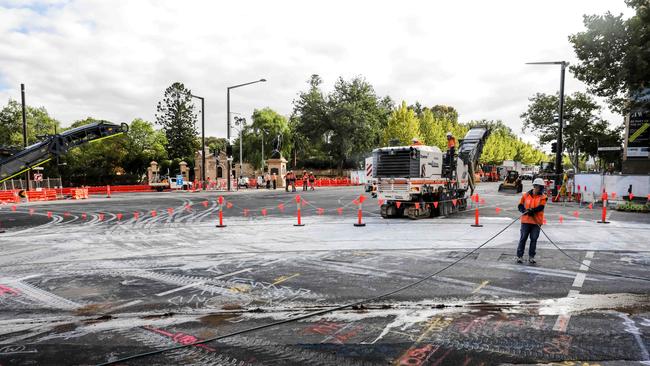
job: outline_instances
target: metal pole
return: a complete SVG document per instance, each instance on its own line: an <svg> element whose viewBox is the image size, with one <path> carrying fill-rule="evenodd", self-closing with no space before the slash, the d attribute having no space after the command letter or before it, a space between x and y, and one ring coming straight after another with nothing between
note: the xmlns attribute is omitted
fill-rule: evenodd
<svg viewBox="0 0 650 366"><path fill-rule="evenodd" d="M243 130L243 121L240 127L240 138L239 136L240 142L239 156L240 164L240 178L244 175L242 174L243 164L243 153L242 148Z"/></svg>
<svg viewBox="0 0 650 366"><path fill-rule="evenodd" d="M265 164L264 157L264 133L262 130L262 152L261 150L262 158L262 174L264 174L264 162Z"/></svg>
<svg viewBox="0 0 650 366"><path fill-rule="evenodd" d="M27 146L27 133L26 114L25 91L25 85L21 83L21 91L22 113L23 135L23 143L25 149ZM28 169L25 173L26 185L26 190L29 191L29 171Z"/></svg>
<svg viewBox="0 0 650 366"><path fill-rule="evenodd" d="M565 75L565 71L567 63L563 61L561 64L561 81L560 86L559 109L559 122L557 138L556 166L556 174L558 178L556 183L556 187L561 182L563 170L562 162L563 150L563 131L564 123L563 125L564 115L564 93Z"/></svg>
<svg viewBox="0 0 650 366"><path fill-rule="evenodd" d="M227 144L230 145L230 88L227 88ZM226 173L227 181L227 191L231 191L231 166L229 158L231 157L227 156L227 175Z"/></svg>
<svg viewBox="0 0 650 366"><path fill-rule="evenodd" d="M202 189L204 190L206 189L205 185L206 177L206 171L205 148L205 116L204 103L204 99L205 98L201 97L202 119L202 164L201 181Z"/></svg>

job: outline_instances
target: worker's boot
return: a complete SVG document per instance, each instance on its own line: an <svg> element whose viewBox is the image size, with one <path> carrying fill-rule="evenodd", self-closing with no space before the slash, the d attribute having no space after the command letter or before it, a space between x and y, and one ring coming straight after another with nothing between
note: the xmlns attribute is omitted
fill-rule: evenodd
<svg viewBox="0 0 650 366"><path fill-rule="evenodd" d="M517 263L522 264L523 262L523 257L517 257L516 260Z"/></svg>
<svg viewBox="0 0 650 366"><path fill-rule="evenodd" d="M537 263L534 258L535 257L529 257L528 261L530 265L531 264L535 264Z"/></svg>

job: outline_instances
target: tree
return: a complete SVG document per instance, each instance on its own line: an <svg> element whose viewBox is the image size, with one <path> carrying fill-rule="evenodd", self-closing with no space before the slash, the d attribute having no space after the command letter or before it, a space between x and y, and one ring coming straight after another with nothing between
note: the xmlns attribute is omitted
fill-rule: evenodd
<svg viewBox="0 0 650 366"><path fill-rule="evenodd" d="M259 169L262 167L262 160L269 159L274 148L274 141L277 136L281 136L282 141L281 152L283 156L288 156L291 150L290 139L290 131L287 118L268 107L261 109L256 109L252 116L252 123L246 127L243 133L243 153L244 161L252 164L254 168ZM233 154L238 157L239 151L239 138L237 138L233 146ZM262 134L264 134L264 157L261 156L262 138Z"/></svg>
<svg viewBox="0 0 650 366"><path fill-rule="evenodd" d="M310 87L307 92L301 92L298 99L294 101L294 117L291 122L291 128L294 156L300 151L305 161L327 163L337 167L340 173L344 166L354 166L380 142L382 128L386 126L392 102L389 98L378 99L372 86L362 78L358 77L349 81L339 78L335 84L333 91L326 96L319 88L322 81L318 75L312 75L309 83Z"/></svg>
<svg viewBox="0 0 650 366"><path fill-rule="evenodd" d="M594 146L597 140L609 141L616 140L616 136L620 136L620 128L610 129L608 123L600 118L600 107L593 98L583 93L577 92L572 95L566 97L565 102L566 123L563 133L563 146L576 170L579 168L580 158L580 153L587 154L594 156L596 152ZM520 116L524 121L524 131L529 130L537 134L540 144L546 144L555 140L557 136L558 124L553 118L557 112L559 95L548 95L539 93L529 99L530 103L527 110Z"/></svg>
<svg viewBox="0 0 650 366"><path fill-rule="evenodd" d="M210 151L216 155L217 155L222 152L225 152L227 143L227 139L211 136L209 136L205 138L205 143L206 147L208 147ZM201 144L200 138L198 139L197 140L197 144Z"/></svg>
<svg viewBox="0 0 650 366"><path fill-rule="evenodd" d="M383 139L383 145L385 146L389 144L391 140L398 140L401 145L409 145L414 137L416 138L420 136L419 123L414 111L408 108L406 103L404 100L400 107L394 110L388 122L388 125L384 132Z"/></svg>
<svg viewBox="0 0 650 366"><path fill-rule="evenodd" d="M170 158L178 160L179 159L185 160L189 163L193 162L194 153L199 147L196 140L197 132L196 126L197 116L195 112L190 90L185 88L183 84L179 82L175 82L165 90L163 100L157 103L156 123L162 127L167 139L167 151Z"/></svg>
<svg viewBox="0 0 650 366"><path fill-rule="evenodd" d="M61 165L58 167L62 177L65 177L71 185L87 185L110 184L115 183L118 176L129 182L136 178L130 176L126 176L122 164L128 153L126 149L128 138L126 135L118 135L110 138L91 142L70 150L66 154L60 158ZM101 121L93 118L89 117L85 119L76 121L69 128L74 128Z"/></svg>
<svg viewBox="0 0 650 366"><path fill-rule="evenodd" d="M0 146L23 147L22 122L22 111L21 104L14 100L10 99L7 105L0 110ZM34 108L36 107L26 106L27 142L28 146L40 140L38 136L50 134L54 134L56 129L60 131L60 122L50 116L44 107Z"/></svg>
<svg viewBox="0 0 650 366"><path fill-rule="evenodd" d="M574 34L569 37L580 63L570 68L577 78L587 84L591 93L605 98L612 109L618 112L625 113L635 106L630 103L630 97L636 96L645 90L645 106L650 105L650 82L650 6L647 0L627 0L625 4L635 9L636 15L624 20L622 14L616 16L608 12L603 15L584 15L585 31Z"/></svg>
<svg viewBox="0 0 650 366"><path fill-rule="evenodd" d="M132 121L124 143L124 147L126 154L120 164L126 173L136 176L140 176L144 175L151 161L156 161L160 163L167 159L167 153L165 149L167 142L164 132L154 129L153 123L137 118Z"/></svg>

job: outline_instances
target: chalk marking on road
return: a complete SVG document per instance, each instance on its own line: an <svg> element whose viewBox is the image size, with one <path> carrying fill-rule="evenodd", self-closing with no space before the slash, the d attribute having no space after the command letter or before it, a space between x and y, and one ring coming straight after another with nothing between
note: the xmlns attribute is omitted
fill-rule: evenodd
<svg viewBox="0 0 650 366"><path fill-rule="evenodd" d="M285 276L281 276L275 279L272 285L277 285L290 279L296 277L300 275L299 273L296 273L292 275L287 277Z"/></svg>
<svg viewBox="0 0 650 366"><path fill-rule="evenodd" d="M212 278L214 279L219 279L235 275L245 272L248 272L252 270L252 268L247 268L242 270L230 273L225 274L215 277Z"/></svg>
<svg viewBox="0 0 650 366"><path fill-rule="evenodd" d="M191 284L190 284L180 287L170 290L156 294L156 296L163 296L179 291L189 288L196 287L194 286L199 286L204 284L204 282L199 282Z"/></svg>
<svg viewBox="0 0 650 366"><path fill-rule="evenodd" d="M573 283L572 285L573 287L577 287L579 288L583 286L584 281L586 277L586 274L584 273L577 273Z"/></svg>
<svg viewBox="0 0 650 366"><path fill-rule="evenodd" d="M641 330L638 328L633 320L626 315L628 314L618 313L619 317L623 319L623 323L625 326L625 331L633 335L634 338L639 347L641 353L642 361L641 363L645 365L650 365L650 354L646 347L644 342L641 336Z"/></svg>
<svg viewBox="0 0 650 366"><path fill-rule="evenodd" d="M559 316L558 317L555 324L553 328L554 331L563 332L567 331L566 330L571 316L568 314L563 314Z"/></svg>
<svg viewBox="0 0 650 366"><path fill-rule="evenodd" d="M478 287L475 288L472 292L472 293L476 293L478 292L490 282L486 280L480 283Z"/></svg>
<svg viewBox="0 0 650 366"><path fill-rule="evenodd" d="M135 300L124 304L114 307L110 309L111 311L116 310L127 307L135 305L143 302L143 300Z"/></svg>

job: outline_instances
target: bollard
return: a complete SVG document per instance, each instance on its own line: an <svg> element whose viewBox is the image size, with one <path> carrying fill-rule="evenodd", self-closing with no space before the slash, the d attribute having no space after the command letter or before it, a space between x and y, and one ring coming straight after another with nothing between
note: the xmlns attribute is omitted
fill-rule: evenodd
<svg viewBox="0 0 650 366"><path fill-rule="evenodd" d="M223 228L227 226L223 224L223 203L224 201L223 196L219 196L218 200L219 206L219 224L215 227L222 228Z"/></svg>
<svg viewBox="0 0 650 366"><path fill-rule="evenodd" d="M301 199L299 195L296 195L296 198L295 198L297 206L297 224L294 224L294 226L304 226L301 221Z"/></svg>
<svg viewBox="0 0 650 366"><path fill-rule="evenodd" d="M107 185L106 190L107 195L106 198L111 198L111 194L110 185Z"/></svg>
<svg viewBox="0 0 650 366"><path fill-rule="evenodd" d="M364 227L367 225L366 224L362 222L362 207L364 200L365 202L365 196L361 194L358 200L359 204L358 205L358 222L353 225L356 227Z"/></svg>
<svg viewBox="0 0 650 366"><path fill-rule="evenodd" d="M476 194L476 199L475 218L475 223L470 226L475 227L481 227L484 225L479 224L479 209L480 205L479 200L479 196L480 195Z"/></svg>
<svg viewBox="0 0 650 366"><path fill-rule="evenodd" d="M607 208L607 204L608 196L606 191L603 191L602 200L603 204L602 213L602 217L600 221L597 221L597 223L601 223L606 224L610 223L606 220Z"/></svg>

